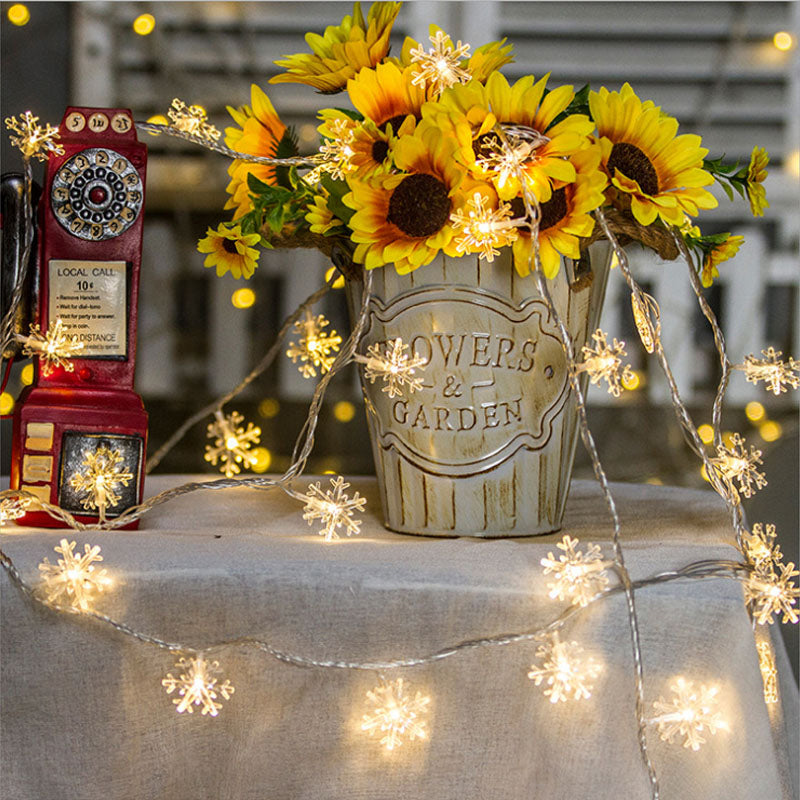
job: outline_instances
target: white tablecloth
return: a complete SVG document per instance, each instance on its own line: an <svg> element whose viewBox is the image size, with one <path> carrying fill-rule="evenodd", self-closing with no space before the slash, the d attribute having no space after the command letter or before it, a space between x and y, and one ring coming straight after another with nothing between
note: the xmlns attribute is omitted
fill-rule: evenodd
<svg viewBox="0 0 800 800"><path fill-rule="evenodd" d="M178 714L160 682L177 659L98 623L36 607L2 574L2 797L6 800L128 800L209 798L227 800L464 800L619 800L651 797L637 744L631 646L624 598L618 595L581 612L562 633L604 664L591 699L553 705L527 677L537 644L530 642L466 651L435 664L387 673L430 695L429 738L388 753L359 730L367 691L379 683L376 672L293 667L253 649L224 649L215 655L236 690L216 718ZM143 632L198 647L251 634L280 649L316 659L379 660L424 655L464 640L537 628L556 616L565 604L549 598L540 561L566 533L610 551L610 526L600 494L592 483L574 482L561 534L516 540L428 539L383 530L374 480L352 479L353 487L369 498L361 535L327 546L302 519L302 506L279 492L241 489L192 493L149 512L139 531L69 533L69 539L98 545L116 585L95 607ZM721 709L730 724L696 752L660 740L654 727L647 732L663 800L774 800L797 797L797 691L777 631L773 637L779 659L781 704L765 706L752 628L743 604L741 583L728 579L663 584L637 592L645 673L645 703L670 696L668 683L677 675L720 686ZM645 486L613 485L622 518L625 560L634 580L706 558L737 558L725 509L712 493ZM2 536L2 546L28 581L36 581L38 563L53 552L64 531L13 528ZM183 479L167 475L148 479L149 495Z"/></svg>

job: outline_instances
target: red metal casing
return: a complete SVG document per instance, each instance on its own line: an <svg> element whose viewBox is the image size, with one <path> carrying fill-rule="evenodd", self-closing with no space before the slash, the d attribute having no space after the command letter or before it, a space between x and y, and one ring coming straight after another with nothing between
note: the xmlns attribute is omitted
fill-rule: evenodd
<svg viewBox="0 0 800 800"><path fill-rule="evenodd" d="M42 332L51 324L51 306L67 309L67 332L89 339L96 324L87 318L111 307L117 331L125 330L111 355L95 355L73 358L74 371L57 366L46 375L36 359L33 384L23 391L15 407L10 487L31 490L42 499L69 510L81 522L92 523L98 519L97 511L84 509L68 486L71 471L81 464L81 452L101 442L124 453L124 465L135 477L119 489L122 499L105 513L111 517L142 500L147 433L147 415L140 397L133 390L136 345L138 290L141 261L144 195L147 147L137 139L132 113L127 109L68 107L59 129L64 155L49 157L39 213L39 250L36 263L39 293L37 317ZM100 202L122 184L119 178L129 178L136 191L136 203L123 202L122 207L136 207L136 217L122 232L109 238L80 238L56 217L70 200L57 204L53 197L56 190L67 194L74 184L64 185L63 175L75 183L96 168L101 159L108 177L100 180ZM30 511L18 520L18 524L60 528L63 524L43 511ZM103 289L93 290L94 274L111 273L116 301L101 296ZM89 289L66 296L69 278L63 272ZM111 175L116 153L129 163L118 175ZM82 152L88 167L82 170L74 164ZM68 206L78 228L82 223L73 209ZM67 268L56 270L55 264L66 264ZM50 282L58 275L58 289ZM132 193L123 187L129 200ZM127 222L116 220L122 228Z"/></svg>

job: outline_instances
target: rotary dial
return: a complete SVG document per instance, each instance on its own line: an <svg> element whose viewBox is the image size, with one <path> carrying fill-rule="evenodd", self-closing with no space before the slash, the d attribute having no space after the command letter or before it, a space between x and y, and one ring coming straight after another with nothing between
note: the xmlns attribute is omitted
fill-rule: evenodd
<svg viewBox="0 0 800 800"><path fill-rule="evenodd" d="M90 241L100 241L113 238L125 232L135 221L141 210L143 202L143 188L139 173L127 158L113 150L105 148L92 148L81 151L66 161L57 172L52 184L51 201L53 212L62 226L75 236Z"/></svg>

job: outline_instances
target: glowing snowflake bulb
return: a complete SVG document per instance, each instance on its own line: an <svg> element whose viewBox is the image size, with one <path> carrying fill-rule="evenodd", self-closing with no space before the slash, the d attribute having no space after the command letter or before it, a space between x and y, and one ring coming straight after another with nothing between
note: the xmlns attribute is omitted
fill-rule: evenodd
<svg viewBox="0 0 800 800"><path fill-rule="evenodd" d="M479 252L479 259L491 262L500 251L496 248L507 246L518 238L518 230L512 216L511 204L501 203L497 210L487 207L488 200L476 191L466 204L466 214L460 209L449 216L456 234L455 239L458 252Z"/></svg>
<svg viewBox="0 0 800 800"><path fill-rule="evenodd" d="M191 657L180 657L174 667L182 670L176 678L171 672L161 681L168 695L177 690L178 696L172 700L178 714L187 711L192 714L195 707L199 707L202 715L217 716L223 704L217 700L221 697L226 700L230 699L235 690L228 679L221 681L217 676L220 672L219 663L215 661L207 661L201 653Z"/></svg>
<svg viewBox="0 0 800 800"><path fill-rule="evenodd" d="M101 445L94 451L85 453L80 469L70 476L69 484L76 492L83 507L88 510L97 509L101 521L105 519L107 510L118 506L123 496L117 491L120 486L127 486L135 476L125 468L125 459L120 450Z"/></svg>
<svg viewBox="0 0 800 800"><path fill-rule="evenodd" d="M421 377L414 377L415 372L424 368L427 362L420 356L406 352L408 347L399 337L386 343L386 350L378 342L368 347L366 356L355 354L354 360L365 365L364 377L372 383L379 378L386 384L381 388L390 398L403 395L405 387L410 394L422 388L423 382Z"/></svg>
<svg viewBox="0 0 800 800"><path fill-rule="evenodd" d="M18 519L25 515L31 505L32 501L32 497L15 496L4 498L0 503L0 525L4 525L11 521Z"/></svg>
<svg viewBox="0 0 800 800"><path fill-rule="evenodd" d="M68 372L74 371L74 365L70 359L79 355L85 344L79 340L77 335L70 335L65 332L63 322L59 317L49 324L46 334L42 332L38 324L32 322L29 336L17 335L17 339L23 343L23 354L29 356L35 356L39 358L41 371L44 376L50 375L55 367L61 367Z"/></svg>
<svg viewBox="0 0 800 800"><path fill-rule="evenodd" d="M98 570L95 565L103 560L99 546L84 545L84 555L76 555L73 551L77 542L69 542L65 539L61 539L60 544L54 548L56 553L62 554L55 565L46 558L37 566L42 575L42 583L40 589L47 602L60 605L65 604L85 611L89 610L96 595L110 587L113 583L105 568Z"/></svg>
<svg viewBox="0 0 800 800"><path fill-rule="evenodd" d="M187 106L181 99L175 98L172 102L168 115L171 121L171 126L176 129L192 136L214 142L220 138L220 131L214 126L208 123L206 111L202 106L196 105Z"/></svg>
<svg viewBox="0 0 800 800"><path fill-rule="evenodd" d="M800 592L792 579L800 574L794 567L794 563L782 564L771 561L766 561L756 565L744 586L745 600L751 607L754 618L760 624L772 624L776 616L783 614L782 623L791 622L795 625L800 619L795 605Z"/></svg>
<svg viewBox="0 0 800 800"><path fill-rule="evenodd" d="M46 161L50 155L64 155L64 148L58 143L59 129L48 124L43 129L39 124L39 118L26 110L18 121L15 115L4 120L6 127L16 135L10 137L11 144L18 147L26 161L34 157L41 161Z"/></svg>
<svg viewBox="0 0 800 800"><path fill-rule="evenodd" d="M350 486L340 475L330 480L331 488L323 493L320 482L310 485L305 497L305 504L303 518L310 525L317 519L324 523L319 533L327 543L339 539L338 529L343 528L347 536L358 535L360 531L361 521L353 518L354 512L364 512L366 500L356 491L351 499L344 491Z"/></svg>
<svg viewBox="0 0 800 800"><path fill-rule="evenodd" d="M670 687L674 695L669 702L661 697L652 704L656 714L647 721L656 725L661 739L671 744L677 737L683 737L683 746L696 751L706 742L705 733L715 734L720 730L729 730L728 724L717 709L719 689L715 686L700 685L697 689L692 681L678 677Z"/></svg>
<svg viewBox="0 0 800 800"><path fill-rule="evenodd" d="M461 66L462 61L470 58L469 50L470 46L459 41L454 48L443 31L438 30L428 38L433 46L428 52L421 45L410 50L411 63L417 65L418 69L412 80L413 85L425 87L430 83L435 93L439 94L445 89L457 83L467 83L472 77L469 70Z"/></svg>
<svg viewBox="0 0 800 800"><path fill-rule="evenodd" d="M548 583L549 597L562 600L568 599L575 605L585 607L595 595L604 590L610 584L605 570L614 562L602 559L601 547L589 543L585 552L577 549L578 539L565 535L557 547L564 552L556 559L551 551L540 563L545 567L543 575L553 574L555 579Z"/></svg>
<svg viewBox="0 0 800 800"><path fill-rule="evenodd" d="M214 441L206 445L205 460L215 466L219 463L221 472L229 478L239 473L242 465L250 468L257 458L251 451L252 446L260 441L261 429L249 421L246 428L241 424L244 420L243 416L234 410L230 415L225 415L218 409L215 413L215 420L207 426L207 436Z"/></svg>
<svg viewBox="0 0 800 800"><path fill-rule="evenodd" d="M800 361L790 358L785 361L781 360L782 351L776 351L772 346L766 350L762 350L763 359L759 359L752 355L745 356L745 363L734 368L744 371L747 381L756 384L764 380L767 389L777 396L784 392L789 388L796 389L800 386L800 375L796 374L800 371Z"/></svg>
<svg viewBox="0 0 800 800"><path fill-rule="evenodd" d="M544 695L549 697L551 703L565 702L571 698L577 700L590 698L594 680L602 670L602 665L594 659L584 655L583 650L577 642L561 642L557 633L552 633L548 640L539 646L535 654L541 663L532 665L527 675L536 685L545 684Z"/></svg>
<svg viewBox="0 0 800 800"><path fill-rule="evenodd" d="M317 368L323 374L330 370L335 360L334 353L338 352L342 339L334 329L329 332L322 330L329 325L329 321L322 315L313 316L307 309L304 318L294 323L294 331L300 335L299 342L290 341L286 354L295 363L300 362L298 368L302 375L307 378L315 377Z"/></svg>
<svg viewBox="0 0 800 800"><path fill-rule="evenodd" d="M738 433L734 433L731 438L729 446L722 444L717 447L717 456L709 458L709 462L720 478L728 492L729 500L734 503L740 503L740 494L747 498L751 497L756 491L768 485L763 473L758 470L757 466L763 464L760 451L751 446L749 453L744 447L745 441Z"/></svg>
<svg viewBox="0 0 800 800"><path fill-rule="evenodd" d="M364 714L361 729L371 735L378 733L382 734L380 741L387 751L391 751L403 744L406 738L410 740L427 739L426 722L421 716L427 713L431 698L418 691L413 698L404 685L404 680L401 678L391 682L381 679L381 684L366 694L370 708L369 712Z"/></svg>
<svg viewBox="0 0 800 800"><path fill-rule="evenodd" d="M634 379L629 365L622 366L622 357L626 355L625 343L614 338L611 346L608 345L605 332L598 328L592 335L596 347L583 346L582 351L584 358L583 362L575 365L575 373L586 372L590 377L590 382L595 386L602 380L606 380L609 393L616 397L620 396L624 384Z"/></svg>

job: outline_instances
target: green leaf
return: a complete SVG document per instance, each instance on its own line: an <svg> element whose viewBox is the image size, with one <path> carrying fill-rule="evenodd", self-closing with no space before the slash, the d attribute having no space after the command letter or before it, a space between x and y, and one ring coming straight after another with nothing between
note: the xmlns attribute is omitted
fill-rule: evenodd
<svg viewBox="0 0 800 800"><path fill-rule="evenodd" d="M323 173L321 177L321 182L323 186L329 193L329 197L327 203L329 208L335 217L347 224L356 211L343 204L342 199L349 191L349 187L345 181L333 179L329 174Z"/></svg>
<svg viewBox="0 0 800 800"><path fill-rule="evenodd" d="M573 99L567 107L559 114L554 119L550 127L559 123L572 114L585 114L591 118L589 102L590 85L587 83L575 93Z"/></svg>
<svg viewBox="0 0 800 800"><path fill-rule="evenodd" d="M297 136L293 128L287 128L276 149L275 158L289 158L297 156L298 153ZM276 180L279 186L285 187L289 189L293 189L289 176L289 167L283 166L276 166L275 169Z"/></svg>

